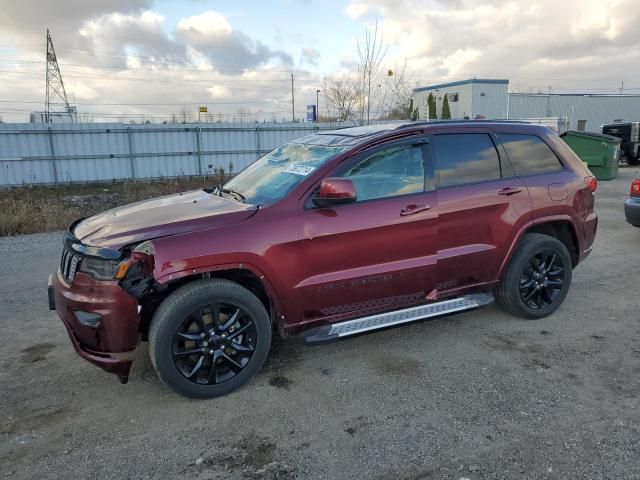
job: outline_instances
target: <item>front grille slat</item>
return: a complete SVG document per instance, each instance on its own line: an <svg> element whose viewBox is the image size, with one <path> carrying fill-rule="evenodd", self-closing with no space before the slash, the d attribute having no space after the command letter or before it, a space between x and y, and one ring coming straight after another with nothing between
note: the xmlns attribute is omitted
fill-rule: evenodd
<svg viewBox="0 0 640 480"><path fill-rule="evenodd" d="M70 251L68 249L65 244L61 257L60 268L62 275L67 281L71 282L74 280L76 271L77 271L77 266L81 260L81 256Z"/></svg>

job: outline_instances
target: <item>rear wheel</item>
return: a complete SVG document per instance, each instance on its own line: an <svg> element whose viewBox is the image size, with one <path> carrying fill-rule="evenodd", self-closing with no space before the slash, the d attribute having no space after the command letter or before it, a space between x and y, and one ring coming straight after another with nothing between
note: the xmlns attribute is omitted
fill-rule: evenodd
<svg viewBox="0 0 640 480"><path fill-rule="evenodd" d="M572 276L572 263L570 254L564 244L554 237L540 234L526 234L520 243L510 262L506 272L495 293L497 302L507 311L522 318L532 319L542 318L551 314L562 304L568 292Z"/></svg>
<svg viewBox="0 0 640 480"><path fill-rule="evenodd" d="M271 339L271 326L269 317L261 301L246 288L227 280L218 279L198 281L188 284L170 295L159 307L152 322L149 335L150 357L159 378L168 386L179 394L192 398L209 398L227 394L245 384L258 373L268 355Z"/></svg>

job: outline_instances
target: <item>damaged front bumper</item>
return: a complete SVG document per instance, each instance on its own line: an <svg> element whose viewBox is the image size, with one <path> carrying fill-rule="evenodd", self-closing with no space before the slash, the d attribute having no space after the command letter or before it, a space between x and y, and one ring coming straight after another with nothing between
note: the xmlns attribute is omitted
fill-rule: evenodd
<svg viewBox="0 0 640 480"><path fill-rule="evenodd" d="M126 383L132 363L131 356L140 341L139 326L140 320L138 302L121 288L117 281L99 281L82 272L77 272L71 282L64 278L60 269L49 277L48 295L50 309L56 310L64 324L76 352L84 359L110 373L116 374L122 383Z"/></svg>

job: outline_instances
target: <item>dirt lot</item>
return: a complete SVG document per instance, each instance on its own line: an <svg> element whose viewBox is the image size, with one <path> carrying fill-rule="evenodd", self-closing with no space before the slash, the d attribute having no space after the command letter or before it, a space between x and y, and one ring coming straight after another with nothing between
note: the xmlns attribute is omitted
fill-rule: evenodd
<svg viewBox="0 0 640 480"><path fill-rule="evenodd" d="M532 322L512 318L493 307L440 320L429 321L319 347L276 341L265 370L248 386L227 397L209 401L190 401L176 396L160 385L147 359L146 347L140 350L129 385L124 385L76 356L56 315L46 309L46 277L59 261L60 233L1 238L0 295L0 475L9 478L49 478L348 479L573 478L640 478L640 230L625 224L622 207L634 171L625 168L617 181L601 182L597 195L600 228L594 254L575 271L573 286L563 307L550 318Z"/></svg>

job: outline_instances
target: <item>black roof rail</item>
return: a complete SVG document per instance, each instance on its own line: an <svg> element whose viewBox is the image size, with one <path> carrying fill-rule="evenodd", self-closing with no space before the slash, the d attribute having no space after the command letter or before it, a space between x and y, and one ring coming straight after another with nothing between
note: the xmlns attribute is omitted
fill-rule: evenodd
<svg viewBox="0 0 640 480"><path fill-rule="evenodd" d="M493 120L479 119L473 120L459 119L451 120L437 120L429 121L423 120L404 123L400 125L395 129L409 128L417 126L440 125L459 123L484 124L496 124L494 123L503 124L526 124L530 123L523 120Z"/></svg>

